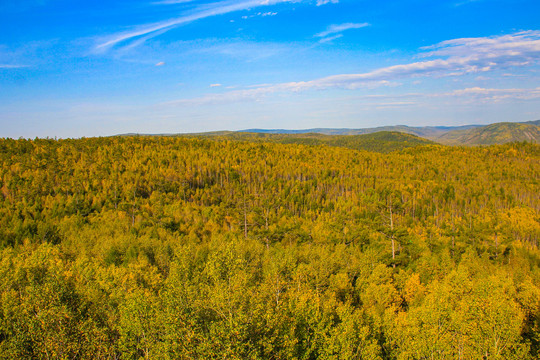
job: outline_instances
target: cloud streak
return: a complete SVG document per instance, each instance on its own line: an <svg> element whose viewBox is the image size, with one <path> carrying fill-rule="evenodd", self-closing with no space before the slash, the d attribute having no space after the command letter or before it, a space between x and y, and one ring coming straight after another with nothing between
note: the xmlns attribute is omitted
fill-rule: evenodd
<svg viewBox="0 0 540 360"><path fill-rule="evenodd" d="M317 6L325 5L330 3L335 4L336 4L340 1L338 0L317 0Z"/></svg>
<svg viewBox="0 0 540 360"><path fill-rule="evenodd" d="M306 82L294 82L271 85L266 85L249 89L237 90L214 94L208 94L198 98L175 100L161 105L181 106L186 105L194 106L216 104L225 104L243 101L258 101L268 95L279 93L295 92L296 93L308 90L320 89L321 90L337 86L330 84L330 80L323 79ZM391 86L394 84L387 81L372 81L354 85L354 88L371 88L383 86ZM352 87L347 88L352 89Z"/></svg>
<svg viewBox="0 0 540 360"><path fill-rule="evenodd" d="M328 26L326 30L321 32L314 35L314 37L322 38L318 41L321 43L328 43L340 38L343 37L343 32L349 30L353 29L357 29L369 26L371 25L368 23L345 23L341 24L335 24Z"/></svg>
<svg viewBox="0 0 540 360"><path fill-rule="evenodd" d="M329 26L326 30L315 35L315 37L319 37L323 38L332 35L341 33L347 30L353 29L357 29L369 26L371 25L368 23L345 23L343 24L334 24Z"/></svg>
<svg viewBox="0 0 540 360"><path fill-rule="evenodd" d="M343 37L343 34L337 34L337 35L326 37L318 41L321 43L325 43L332 42L332 41Z"/></svg>
<svg viewBox="0 0 540 360"><path fill-rule="evenodd" d="M247 100L257 100L272 93L299 92L311 90L346 89L352 90L365 87L392 86L399 79L431 76L444 77L486 72L503 68L532 65L540 60L540 31L526 31L503 36L474 38L464 38L445 41L429 47L422 48L422 57L433 57L433 59L405 64L401 64L377 69L369 72L354 74L340 74L307 81L284 83L264 86L218 94L210 94L200 98L180 100L169 104L202 104L231 102ZM514 97L528 98L525 93L507 91L503 94L492 89L493 99L498 99ZM485 93L488 89L473 88L466 90L470 93Z"/></svg>
<svg viewBox="0 0 540 360"><path fill-rule="evenodd" d="M144 41L161 34L174 28L191 22L207 18L244 10L265 6L276 5L282 3L291 3L300 2L303 0L230 0L226 0L198 6L193 10L178 17L168 20L140 26L132 30L115 34L100 40L92 50L96 53L103 53L120 44L146 35ZM176 4L181 2L170 0L158 2L161 4Z"/></svg>
<svg viewBox="0 0 540 360"><path fill-rule="evenodd" d="M540 87L528 89L498 89L475 87L462 89L447 93L437 94L437 96L467 97L473 102L479 101L494 102L498 102L511 99L520 100L529 100L540 99Z"/></svg>
<svg viewBox="0 0 540 360"><path fill-rule="evenodd" d="M357 104L389 107L418 105L427 101L427 99L459 99L464 103L468 104L489 103L499 103L510 100L516 100L527 101L540 99L540 87L535 88L513 89L494 89L475 87L448 92L436 93L412 93L397 95L369 95L354 97ZM292 83L287 85L283 84L279 89L274 86L268 86L254 89L238 90L226 92L218 94L209 94L202 97L190 99L184 99L160 104L160 107L184 107L191 108L195 106L216 105L225 105L240 102L258 102L266 96L281 91L290 91L293 87Z"/></svg>
<svg viewBox="0 0 540 360"><path fill-rule="evenodd" d="M170 5L181 4L191 2L195 0L163 0L161 1L157 1L152 3L152 4L159 5Z"/></svg>
<svg viewBox="0 0 540 360"><path fill-rule="evenodd" d="M0 69L17 69L30 67L28 65L24 65L10 64L0 64Z"/></svg>

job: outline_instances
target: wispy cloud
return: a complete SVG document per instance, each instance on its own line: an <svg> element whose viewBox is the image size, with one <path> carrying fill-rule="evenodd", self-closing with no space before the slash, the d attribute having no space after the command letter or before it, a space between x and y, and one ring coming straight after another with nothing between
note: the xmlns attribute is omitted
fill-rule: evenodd
<svg viewBox="0 0 540 360"><path fill-rule="evenodd" d="M344 23L342 24L335 24L328 26L326 30L316 34L313 36L321 38L319 41L321 43L328 43L339 38L343 37L343 32L349 30L353 29L357 29L369 26L371 25L368 23Z"/></svg>
<svg viewBox="0 0 540 360"><path fill-rule="evenodd" d="M195 105L222 104L232 103L242 101L258 101L266 96L277 93L298 92L309 90L314 90L318 89L323 90L332 87L339 87L338 83L331 84L329 79L325 84L326 78L307 82L293 82L280 84L268 85L241 90L237 90L214 94L208 94L201 97L189 99L183 99L169 102L162 105ZM369 81L348 86L343 85L349 89L362 87L371 88L383 86L391 86L395 84L386 81Z"/></svg>
<svg viewBox="0 0 540 360"><path fill-rule="evenodd" d="M204 104L216 102L228 102L244 100L256 100L273 93L288 92L298 92L310 90L322 90L339 88L352 90L365 87L392 86L398 79L426 76L454 76L473 73L482 73L501 68L523 66L538 62L540 58L540 31L526 31L503 36L476 38L464 38L445 41L429 47L422 48L422 57L437 57L433 59L381 68L368 72L355 74L340 74L308 81L292 82L264 86L218 94L212 94L199 98L176 101L175 104ZM513 93L508 91L504 94L494 94L494 96L521 96L525 98L526 94ZM468 92L481 93L487 89L474 88Z"/></svg>
<svg viewBox="0 0 540 360"><path fill-rule="evenodd" d="M384 104L384 102L399 104L413 104L425 102L429 99L459 99L460 103L467 104L492 103L499 103L508 100L522 100L524 101L540 99L540 87L532 88L492 88L470 87L446 92L413 93L357 96L354 98L357 103L360 100L365 100L369 103L378 104ZM454 100L451 102L455 104Z"/></svg>
<svg viewBox="0 0 540 360"><path fill-rule="evenodd" d="M515 88L509 89L497 89L489 88L474 87L470 88L462 89L447 93L438 94L435 96L443 96L464 97L473 102L481 101L490 102L498 102L509 99L528 100L540 99L540 87L524 89Z"/></svg>
<svg viewBox="0 0 540 360"><path fill-rule="evenodd" d="M315 37L319 37L323 38L332 35L341 33L347 30L353 29L357 29L369 26L371 25L368 23L344 23L342 24L334 24L329 26L326 30L316 34Z"/></svg>
<svg viewBox="0 0 540 360"><path fill-rule="evenodd" d="M242 90L236 90L215 94L208 94L204 96L196 98L176 100L161 104L165 106L197 106L213 104L227 104L242 101L257 101L268 94L277 92L279 90L274 86Z"/></svg>
<svg viewBox="0 0 540 360"><path fill-rule="evenodd" d="M482 55L487 57L516 56L523 54L537 55L540 50L540 30L528 30L506 35L474 38L461 38L444 41L434 45L421 48L423 50L432 50L424 54L424 56L464 56L473 53L473 55Z"/></svg>
<svg viewBox="0 0 540 360"><path fill-rule="evenodd" d="M258 17L263 17L274 16L278 14L277 12L259 12L253 15L247 16L248 15L242 16L242 19L246 19ZM235 20L230 20L233 21Z"/></svg>
<svg viewBox="0 0 540 360"><path fill-rule="evenodd" d="M463 1L459 1L455 3L454 4L455 7L457 7L468 4L481 1L483 0L465 0Z"/></svg>
<svg viewBox="0 0 540 360"><path fill-rule="evenodd" d="M52 47L57 44L57 40L47 40L45 41L32 41L21 44L17 46L10 46L10 47L0 44L0 69L14 69L33 68L37 67L45 61L49 56L49 52Z"/></svg>
<svg viewBox="0 0 540 360"><path fill-rule="evenodd" d="M321 43L325 43L332 42L332 41L343 37L343 34L337 34L337 35L326 37L318 41Z"/></svg>
<svg viewBox="0 0 540 360"><path fill-rule="evenodd" d="M497 103L506 100L533 100L540 99L540 87L532 88L492 88L471 87L445 92L413 93L398 94L374 95L357 96L356 99L365 99L371 102L378 103L382 101L389 101L397 103L401 102L406 103L416 103L424 101L427 99L459 99L463 103L477 104L480 103Z"/></svg>
<svg viewBox="0 0 540 360"><path fill-rule="evenodd" d="M162 1L157 1L153 2L153 4L158 5L166 5L181 4L191 2L195 0L160 0Z"/></svg>
<svg viewBox="0 0 540 360"><path fill-rule="evenodd" d="M10 64L0 64L0 69L10 69L27 68L28 66L28 65Z"/></svg>
<svg viewBox="0 0 540 360"><path fill-rule="evenodd" d="M119 33L100 39L93 49L95 53L105 52L118 45L140 37L146 36L143 41L145 41L181 25L207 18L226 14L234 12L283 3L290 3L301 2L302 0L227 0L206 4L200 5L188 13L185 13L178 17L164 21L143 25L128 31ZM174 0L166 0L158 3L165 4L176 4L180 2Z"/></svg>
<svg viewBox="0 0 540 360"><path fill-rule="evenodd" d="M335 4L339 2L339 0L317 0L317 6L319 6L331 3Z"/></svg>
<svg viewBox="0 0 540 360"><path fill-rule="evenodd" d="M295 47L287 45L275 43L256 42L248 41L219 41L208 40L204 41L196 41L198 47L194 52L204 54L207 56L214 56L216 55L229 57L241 60L247 62L251 62L293 52L302 48L299 45Z"/></svg>

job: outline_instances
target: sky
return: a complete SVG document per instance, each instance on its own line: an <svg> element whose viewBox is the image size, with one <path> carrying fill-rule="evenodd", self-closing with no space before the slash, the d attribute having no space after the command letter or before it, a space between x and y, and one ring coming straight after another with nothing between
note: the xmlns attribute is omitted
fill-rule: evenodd
<svg viewBox="0 0 540 360"><path fill-rule="evenodd" d="M422 126L484 124L505 121L518 122L540 120L540 2L536 0L258 0L85 0L0 0L0 137L19 138L50 137L55 138L105 136L126 133L180 133L251 129L363 128L390 125Z"/></svg>

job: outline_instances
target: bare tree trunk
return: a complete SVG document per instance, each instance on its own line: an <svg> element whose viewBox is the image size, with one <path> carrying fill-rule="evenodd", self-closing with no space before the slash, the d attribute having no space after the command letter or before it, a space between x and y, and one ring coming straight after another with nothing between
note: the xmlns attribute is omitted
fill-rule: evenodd
<svg viewBox="0 0 540 360"><path fill-rule="evenodd" d="M243 197L244 207L244 234L246 240L247 238L247 209L246 204L245 193Z"/></svg>
<svg viewBox="0 0 540 360"><path fill-rule="evenodd" d="M391 236L392 252L393 266L395 269L395 242L393 230L394 230L393 217L392 206L390 202L389 206L390 222Z"/></svg>

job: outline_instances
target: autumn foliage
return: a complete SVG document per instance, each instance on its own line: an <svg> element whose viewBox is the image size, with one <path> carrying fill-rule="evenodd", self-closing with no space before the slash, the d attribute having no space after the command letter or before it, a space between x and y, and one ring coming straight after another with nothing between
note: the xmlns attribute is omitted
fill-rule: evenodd
<svg viewBox="0 0 540 360"><path fill-rule="evenodd" d="M540 355L540 146L525 143L473 148L429 145L383 154L336 147L228 140L224 138L115 137L72 140L0 140L0 359L537 359Z"/></svg>

